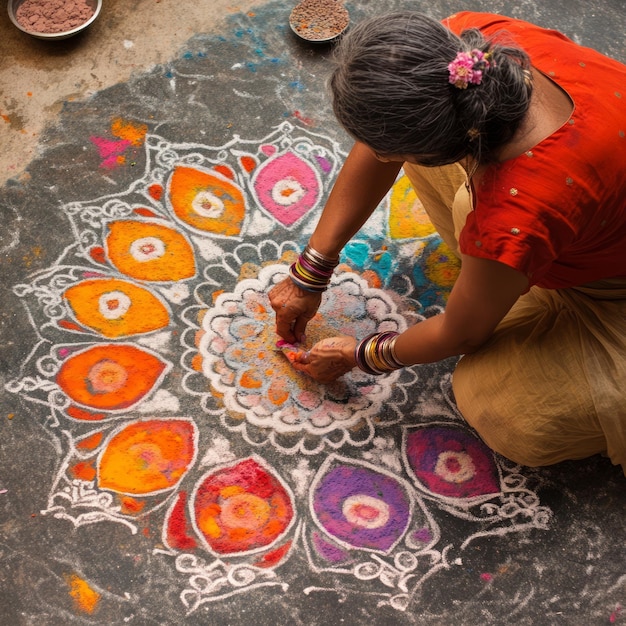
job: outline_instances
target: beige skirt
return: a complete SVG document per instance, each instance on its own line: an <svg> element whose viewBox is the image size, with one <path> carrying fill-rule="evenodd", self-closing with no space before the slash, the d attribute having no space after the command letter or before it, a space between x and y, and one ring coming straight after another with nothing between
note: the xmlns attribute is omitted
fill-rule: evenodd
<svg viewBox="0 0 626 626"><path fill-rule="evenodd" d="M626 475L626 279L611 279L575 288L552 290L534 287L520 298L485 345L476 352L461 358L453 376L453 388L459 411L493 450L522 465L538 466L605 453L614 464L621 464ZM459 233L471 208L463 169L456 165L439 168L426 168L405 163L405 171L432 222L446 243L457 253Z"/></svg>

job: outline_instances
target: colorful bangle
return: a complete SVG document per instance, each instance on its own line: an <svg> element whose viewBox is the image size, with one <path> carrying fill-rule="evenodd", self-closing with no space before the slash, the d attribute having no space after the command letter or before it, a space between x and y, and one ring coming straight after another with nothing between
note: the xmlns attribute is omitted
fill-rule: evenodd
<svg viewBox="0 0 626 626"><path fill-rule="evenodd" d="M358 368L369 374L374 375L378 375L391 372L406 366L398 358L395 351L395 344L399 333L391 331L371 334L358 343L355 349L355 359Z"/></svg>
<svg viewBox="0 0 626 626"><path fill-rule="evenodd" d="M296 261L289 267L289 275L291 279L297 286L306 291L313 292L322 292L326 290L331 279L333 271L338 264L340 260L329 258L307 245Z"/></svg>

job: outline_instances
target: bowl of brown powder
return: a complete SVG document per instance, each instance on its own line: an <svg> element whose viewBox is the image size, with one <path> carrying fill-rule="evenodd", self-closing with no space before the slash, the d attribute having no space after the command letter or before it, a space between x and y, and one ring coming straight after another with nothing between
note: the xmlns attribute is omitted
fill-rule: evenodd
<svg viewBox="0 0 626 626"><path fill-rule="evenodd" d="M95 21L101 10L103 0L9 0L8 7L9 17L15 26L25 33L39 39L66 39L82 31Z"/></svg>
<svg viewBox="0 0 626 626"><path fill-rule="evenodd" d="M289 23L292 30L297 36L306 41L314 43L327 43L337 39L349 26L349 13L343 4L342 0L303 0L290 12Z"/></svg>

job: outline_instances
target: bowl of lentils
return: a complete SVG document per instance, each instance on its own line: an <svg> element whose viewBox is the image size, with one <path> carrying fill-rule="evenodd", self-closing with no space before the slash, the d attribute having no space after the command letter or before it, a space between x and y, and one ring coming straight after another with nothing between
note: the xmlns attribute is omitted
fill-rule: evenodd
<svg viewBox="0 0 626 626"><path fill-rule="evenodd" d="M102 7L102 0L9 0L8 7L9 18L16 27L23 32L33 37L46 40L66 39L83 31L97 19Z"/></svg>
<svg viewBox="0 0 626 626"><path fill-rule="evenodd" d="M349 13L343 4L342 0L304 0L294 7L290 14L289 21L290 28L300 38L308 42L317 43L328 43L335 40L347 30L349 23Z"/></svg>

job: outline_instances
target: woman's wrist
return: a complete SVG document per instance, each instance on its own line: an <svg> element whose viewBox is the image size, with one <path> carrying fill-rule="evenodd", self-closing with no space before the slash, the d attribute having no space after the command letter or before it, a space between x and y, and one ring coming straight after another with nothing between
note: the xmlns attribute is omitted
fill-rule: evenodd
<svg viewBox="0 0 626 626"><path fill-rule="evenodd" d="M323 236L317 236L314 232L310 238L305 249L308 248L313 250L317 254L327 261L338 264L341 250L336 250L334 246L328 246L331 242L330 238L325 235Z"/></svg>
<svg viewBox="0 0 626 626"><path fill-rule="evenodd" d="M399 359L396 353L395 346L399 333L391 331L375 333L358 342L355 348L354 355L357 367L368 374L377 375L391 372L406 366Z"/></svg>
<svg viewBox="0 0 626 626"><path fill-rule="evenodd" d="M289 267L289 275L293 283L303 290L310 292L322 292L326 290L331 279L334 270L339 262L338 258L334 259L326 256L318 251L308 244L295 262Z"/></svg>

